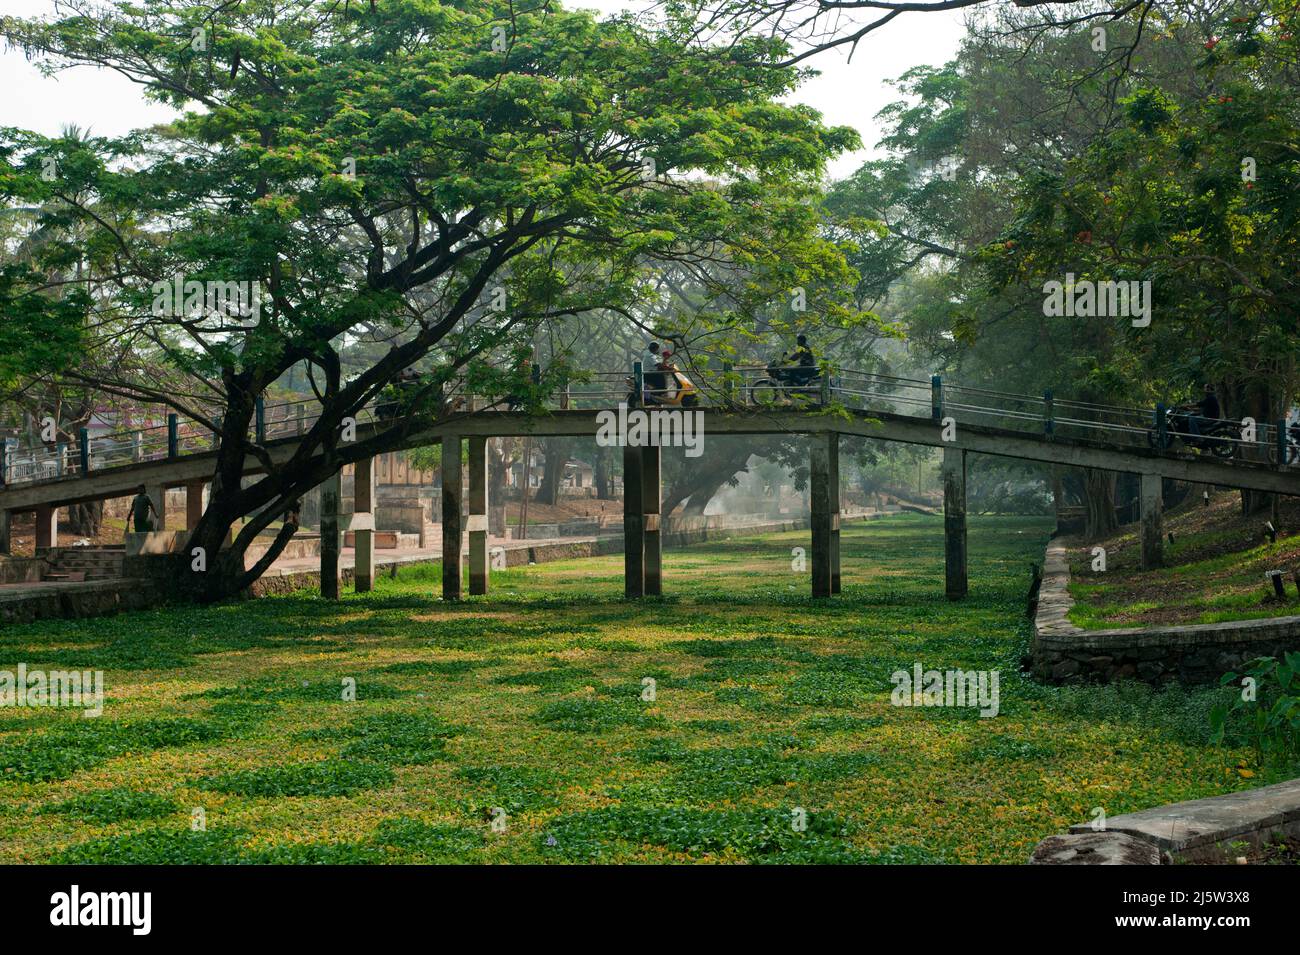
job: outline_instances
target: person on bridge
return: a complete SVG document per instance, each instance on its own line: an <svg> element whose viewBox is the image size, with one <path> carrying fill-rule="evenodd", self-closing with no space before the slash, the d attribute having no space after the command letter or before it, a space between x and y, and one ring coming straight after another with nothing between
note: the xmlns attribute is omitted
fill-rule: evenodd
<svg viewBox="0 0 1300 955"><path fill-rule="evenodd" d="M661 369L662 357L660 353L661 345L657 342L651 340L641 358L643 387L644 391L642 395L643 403L652 403L666 389L666 375Z"/></svg>
<svg viewBox="0 0 1300 955"><path fill-rule="evenodd" d="M786 366L793 366L786 373L789 383L798 386L806 385L818 376L818 372L816 359L808 343L806 335L800 333L796 340L796 347L793 352L782 356L782 364Z"/></svg>
<svg viewBox="0 0 1300 955"><path fill-rule="evenodd" d="M1217 421L1222 417L1221 407L1212 384L1207 382L1204 386L1204 395L1201 401L1187 406L1189 412L1197 412L1188 414L1188 429L1191 434L1197 436L1203 435L1207 429L1212 429Z"/></svg>
<svg viewBox="0 0 1300 955"><path fill-rule="evenodd" d="M131 505L131 512L135 533L153 532L156 528L157 510L144 485L140 485Z"/></svg>
<svg viewBox="0 0 1300 955"><path fill-rule="evenodd" d="M648 395L650 404L671 404L676 394L677 386L676 366L673 357L673 352L668 349L662 349L656 371L658 384L654 392Z"/></svg>

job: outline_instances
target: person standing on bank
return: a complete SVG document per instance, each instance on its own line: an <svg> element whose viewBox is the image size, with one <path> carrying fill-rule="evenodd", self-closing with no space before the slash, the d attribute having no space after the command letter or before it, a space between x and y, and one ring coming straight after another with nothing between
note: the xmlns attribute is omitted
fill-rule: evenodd
<svg viewBox="0 0 1300 955"><path fill-rule="evenodd" d="M148 494L144 485L140 485L131 505L131 512L135 533L153 532L156 528L158 513L154 503Z"/></svg>

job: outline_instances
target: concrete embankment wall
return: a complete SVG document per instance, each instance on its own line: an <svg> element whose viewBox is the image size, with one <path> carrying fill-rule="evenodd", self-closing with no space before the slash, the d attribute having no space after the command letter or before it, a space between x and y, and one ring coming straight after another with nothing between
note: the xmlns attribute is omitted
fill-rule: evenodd
<svg viewBox="0 0 1300 955"><path fill-rule="evenodd" d="M126 560L127 578L79 583L39 584L0 592L0 623L20 623L52 618L77 619L161 606L165 601L164 588L151 579L150 564L167 558L140 556ZM709 541L808 529L809 519L764 520L734 519L728 527L715 518L679 519L670 522L663 532L665 548L673 548ZM502 543L506 567L623 553L622 532L616 535L530 544L526 539ZM320 585L319 570L273 568L250 588L250 595L286 594ZM440 563L435 554L376 553L377 572L381 573L402 567ZM306 537L290 543L289 557L310 557L319 553L319 537ZM886 513L866 510L845 514L842 521L868 520ZM36 574L13 583L25 583L39 579L39 569L12 567L10 574ZM353 584L353 569L345 566L340 573L345 587ZM24 562L34 566L44 562L37 559ZM16 565L24 561L7 560L5 565Z"/></svg>

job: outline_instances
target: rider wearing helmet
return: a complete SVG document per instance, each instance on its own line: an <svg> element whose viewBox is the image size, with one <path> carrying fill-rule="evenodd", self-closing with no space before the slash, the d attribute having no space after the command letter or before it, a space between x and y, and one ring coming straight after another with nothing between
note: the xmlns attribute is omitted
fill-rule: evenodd
<svg viewBox="0 0 1300 955"><path fill-rule="evenodd" d="M801 334L796 337L796 348L793 352L783 356L782 364L795 366L786 373L791 384L798 385L805 385L817 377L818 372L816 359L808 343L806 335Z"/></svg>
<svg viewBox="0 0 1300 955"><path fill-rule="evenodd" d="M1204 395L1201 401L1188 406L1188 410L1198 412L1188 415L1188 430L1192 435L1201 436L1205 430L1211 428L1222 416L1221 406L1211 383L1207 382L1204 386Z"/></svg>

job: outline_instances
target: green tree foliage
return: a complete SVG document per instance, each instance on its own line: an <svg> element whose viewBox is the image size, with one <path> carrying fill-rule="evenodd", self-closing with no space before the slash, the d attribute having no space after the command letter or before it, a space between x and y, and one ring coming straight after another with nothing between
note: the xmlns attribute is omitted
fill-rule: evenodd
<svg viewBox="0 0 1300 955"><path fill-rule="evenodd" d="M710 263L726 263L733 290L718 321L738 323L796 284L827 288L816 308L847 317L851 306L824 277L848 272L837 247L819 234L818 189L824 161L857 141L852 130L825 127L812 109L781 103L800 78L796 70L771 68L780 44L757 37L720 50L692 47L688 22L651 30L627 18L602 21L549 4L528 11L504 2L385 0L375 4L254 0L215 7L199 0L148 0L82 9L48 21L0 18L0 34L52 69L71 64L107 65L143 85L150 96L181 111L172 123L81 149L92 156L47 181L40 174L51 144L9 135L4 183L11 199L37 192L66 201L96 256L92 293L106 317L101 334L141 338L189 385L159 388L157 378L89 366L77 374L133 396L170 405L222 433L211 503L191 541L215 553L234 521L253 514L236 539L230 563L295 500L340 465L398 446L409 424L357 444L339 444L340 426L408 368L420 364L433 394L464 373L491 383L494 356L528 340L543 321L605 308L629 312L653 293L650 276L666 263L695 265L703 282ZM267 456L248 436L255 400L290 369L306 366L323 411L295 458L246 488L239 481L245 455ZM259 314L170 313L158 307L160 290L175 277L206 282L257 282L263 291ZM219 597L244 586L272 560L294 529L288 523L277 542L250 572L209 573L194 584L203 598ZM388 345L356 374L345 375L339 351L362 337Z"/></svg>
<svg viewBox="0 0 1300 955"><path fill-rule="evenodd" d="M1194 0L1161 0L1109 21L1099 41L1094 20L1050 27L1036 11L1009 12L977 22L955 61L940 67L916 67L898 81L906 99L884 110L886 154L834 188L826 206L855 249L848 257L860 274L862 304L905 326L912 347L956 382L1035 396L1050 387L1058 398L1136 407L1187 400L1206 382L1219 384L1227 415L1273 421L1296 401L1300 327L1295 274L1298 158L1295 22L1286 3L1203 5ZM1081 318L1048 313L1044 306L1047 281L1069 282L1150 281L1153 302L1150 326L1135 327L1128 316ZM1083 486L1094 532L1112 522L1114 478L1089 473Z"/></svg>
<svg viewBox="0 0 1300 955"><path fill-rule="evenodd" d="M32 291L33 287L41 284L41 278L23 265L9 264L0 267L0 314L5 318L0 323L0 391L10 390L23 381L50 371L65 369L77 354L85 332L84 317L89 305L89 296L82 290L74 290L63 298L55 298Z"/></svg>

